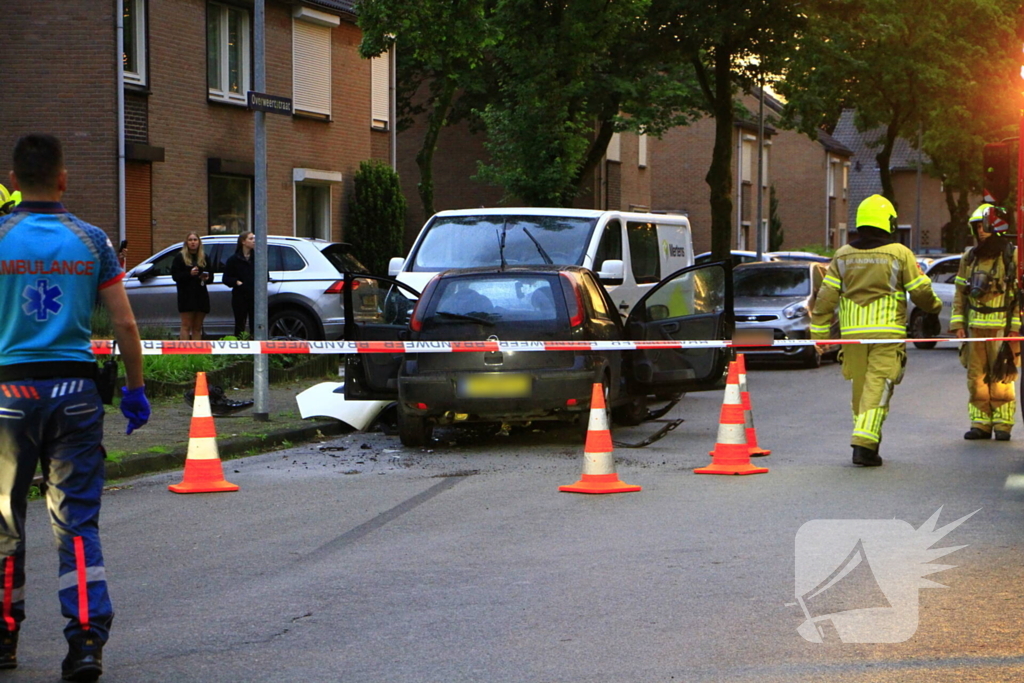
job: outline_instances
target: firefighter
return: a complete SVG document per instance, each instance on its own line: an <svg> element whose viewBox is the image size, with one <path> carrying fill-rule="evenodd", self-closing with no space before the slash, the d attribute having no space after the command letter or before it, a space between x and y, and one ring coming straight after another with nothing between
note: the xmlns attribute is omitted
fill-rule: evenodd
<svg viewBox="0 0 1024 683"><path fill-rule="evenodd" d="M1017 257L1013 243L1004 237L1008 226L997 207L986 203L979 206L969 221L978 246L965 250L955 281L955 291L950 329L958 338L981 337L1019 336L1021 322L1017 280ZM1015 392L1014 387L1019 349L1017 343L987 341L964 343L961 349L961 361L967 370L969 397L968 409L971 425L963 438L971 440L996 438L1001 441L1009 440L1015 417Z"/></svg>
<svg viewBox="0 0 1024 683"><path fill-rule="evenodd" d="M841 336L845 339L906 339L906 294L926 313L938 313L943 305L932 290L930 280L920 272L913 254L908 248L895 241L896 211L888 199L876 194L864 200L857 209L857 239L836 251L818 294L812 315L811 333L813 339L827 339L835 310L838 305ZM852 408L854 425L851 439L853 464L861 466L879 466L883 463L879 453L882 429L894 388L902 379L906 363L905 345L901 342L844 345L840 355L844 377L852 382Z"/></svg>
<svg viewBox="0 0 1024 683"><path fill-rule="evenodd" d="M21 202L21 192L19 191L9 192L5 186L0 183L0 217L8 214Z"/></svg>

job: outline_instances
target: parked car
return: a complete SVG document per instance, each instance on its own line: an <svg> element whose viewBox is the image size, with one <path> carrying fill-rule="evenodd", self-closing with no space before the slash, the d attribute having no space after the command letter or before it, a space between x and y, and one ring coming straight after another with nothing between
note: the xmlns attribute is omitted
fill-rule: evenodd
<svg viewBox="0 0 1024 683"><path fill-rule="evenodd" d="M602 383L613 417L620 423L635 424L647 416L647 396L712 389L721 385L728 354L726 349L692 348L657 350L557 350L387 354L371 353L346 356L345 400L398 400L398 434L406 446L424 446L436 425L472 423L519 424L537 421L574 421L586 427L593 384ZM353 321L357 340L466 341L592 341L725 339L730 332L731 290L723 263L684 268L660 282L639 301L624 324L612 300L591 270L574 266L536 266L451 270L434 277L421 295L395 279L387 293L380 292L381 322Z"/></svg>
<svg viewBox="0 0 1024 683"><path fill-rule="evenodd" d="M766 253L774 260L809 261L823 263L827 264L831 262L831 257L826 256L812 252L800 251L778 251Z"/></svg>
<svg viewBox="0 0 1024 683"><path fill-rule="evenodd" d="M285 236L268 236L268 338L339 340L343 336L344 322L341 274L345 272L367 272L348 244ZM124 282L139 327L164 327L176 331L180 325L175 284L171 277L171 263L183 244L178 243L162 250L128 271ZM230 289L220 281L224 265L235 250L237 239L236 235L213 235L202 238L205 253L215 272L209 287L211 310L204 322L204 334L214 337L228 336L235 331ZM352 288L362 286L364 294L356 296L357 305L372 312L376 306L370 280L356 279Z"/></svg>
<svg viewBox="0 0 1024 683"><path fill-rule="evenodd" d="M442 211L431 217L422 228L406 258L394 257L389 264L389 275L420 291L435 274L448 269L526 265L574 265L592 269L614 300L621 316L625 317L642 295L667 275L693 264L691 227L685 215L538 207L482 208Z"/></svg>
<svg viewBox="0 0 1024 683"><path fill-rule="evenodd" d="M742 263L747 263L761 261L772 261L776 259L764 252L759 260L755 251L732 250L730 253L734 268ZM694 264L701 264L711 262L713 259L712 252L708 251L695 256Z"/></svg>
<svg viewBox="0 0 1024 683"><path fill-rule="evenodd" d="M954 280L960 265L961 255L954 255L932 260L925 273L931 280L932 289L942 302L943 306L939 314L940 332L936 337L947 338L952 338L956 337L949 330L953 301L955 290ZM925 314L909 300L907 313L908 327L908 337L913 338L923 338L934 336L925 333ZM935 347L936 342L914 342L915 347L921 349L930 349Z"/></svg>
<svg viewBox="0 0 1024 683"><path fill-rule="evenodd" d="M771 330L773 340L810 339L810 313L827 269L826 264L810 261L777 261L768 263L751 263L738 266L733 270L733 289L737 330ZM819 354L814 346L781 347L775 346L746 351L752 358L759 357L801 361L806 367L819 367L823 353ZM837 314L833 322L833 332L830 336L835 340L840 335ZM826 354L833 354L837 349L829 348L824 350Z"/></svg>

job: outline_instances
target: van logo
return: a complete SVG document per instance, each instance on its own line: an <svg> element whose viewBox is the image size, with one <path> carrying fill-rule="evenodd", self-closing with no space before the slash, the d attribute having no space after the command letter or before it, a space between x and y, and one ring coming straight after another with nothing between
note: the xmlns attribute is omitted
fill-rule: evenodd
<svg viewBox="0 0 1024 683"><path fill-rule="evenodd" d="M685 258L686 254L686 248L683 246L678 246L671 244L666 241L664 244L664 250L667 256L675 258Z"/></svg>

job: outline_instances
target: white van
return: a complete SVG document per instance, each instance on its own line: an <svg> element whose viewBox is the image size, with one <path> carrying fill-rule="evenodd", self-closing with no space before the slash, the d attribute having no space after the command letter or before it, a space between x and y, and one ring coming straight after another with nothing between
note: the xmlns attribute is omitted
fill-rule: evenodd
<svg viewBox="0 0 1024 683"><path fill-rule="evenodd" d="M642 296L663 278L694 263L691 229L687 217L680 215L551 208L488 208L437 212L423 227L407 258L395 257L389 263L389 275L421 292L433 275L446 269L509 265L578 265L594 270L624 317Z"/></svg>

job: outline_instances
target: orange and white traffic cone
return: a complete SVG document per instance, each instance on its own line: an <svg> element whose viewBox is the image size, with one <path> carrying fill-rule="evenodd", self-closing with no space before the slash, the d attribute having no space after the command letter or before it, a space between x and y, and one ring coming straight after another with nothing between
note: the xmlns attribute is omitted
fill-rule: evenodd
<svg viewBox="0 0 1024 683"><path fill-rule="evenodd" d="M178 493L189 493L235 491L239 490L239 486L225 481L216 443L216 431L210 405L208 388L205 372L198 372L197 376L188 448L182 482L168 487L170 491Z"/></svg>
<svg viewBox="0 0 1024 683"><path fill-rule="evenodd" d="M710 452L712 463L705 467L694 469L695 474L721 474L740 475L766 473L768 469L753 466L750 462L750 455L746 439L746 428L739 382L739 366L737 361L732 361L729 366L728 376L720 419L717 441L714 450Z"/></svg>
<svg viewBox="0 0 1024 683"><path fill-rule="evenodd" d="M745 432L746 440L750 457L756 457L767 456L771 454L770 450L759 447L752 412L752 406L746 378L745 358L743 354L737 354L737 360L739 371L739 383L741 395L741 400L744 410Z"/></svg>
<svg viewBox="0 0 1024 683"><path fill-rule="evenodd" d="M595 383L593 387L587 435L584 450L583 472L580 480L574 484L560 487L558 491L597 494L640 491L642 487L628 485L621 481L615 471L612 442L602 383Z"/></svg>

